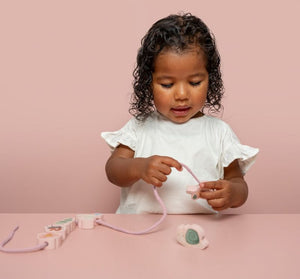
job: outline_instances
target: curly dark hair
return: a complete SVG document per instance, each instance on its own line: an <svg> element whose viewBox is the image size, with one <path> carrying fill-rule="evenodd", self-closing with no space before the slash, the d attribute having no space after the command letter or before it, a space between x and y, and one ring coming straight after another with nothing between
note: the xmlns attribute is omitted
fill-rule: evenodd
<svg viewBox="0 0 300 279"><path fill-rule="evenodd" d="M206 69L209 75L209 83L206 102L202 110L207 107L210 112L219 112L221 108L221 101L224 91L220 68L220 56L217 49L214 37L204 22L197 17L188 13L180 15L171 15L160 20L154 23L142 40L141 45L137 55L137 63L133 73L134 80L133 85L134 91L131 100L131 105L129 112L139 120L143 120L155 110L153 99L152 84L152 74L154 70L155 59L162 50L170 48L180 52L196 45L200 47L204 54L206 59Z"/></svg>

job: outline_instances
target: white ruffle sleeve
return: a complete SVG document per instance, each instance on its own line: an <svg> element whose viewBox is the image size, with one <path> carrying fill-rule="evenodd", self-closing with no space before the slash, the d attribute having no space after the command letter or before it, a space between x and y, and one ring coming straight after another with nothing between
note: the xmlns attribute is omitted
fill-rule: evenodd
<svg viewBox="0 0 300 279"><path fill-rule="evenodd" d="M239 165L243 174L244 175L254 163L259 150L258 148L254 148L246 145L241 144L239 140L235 134L230 127L228 125L223 139L223 149L221 157L221 161L222 167L226 167L230 165L234 160L238 159Z"/></svg>
<svg viewBox="0 0 300 279"><path fill-rule="evenodd" d="M104 139L111 149L112 152L119 144L125 145L132 149L134 152L136 148L137 136L136 137L137 128L138 124L136 119L132 118L119 130L111 132L102 132L100 136Z"/></svg>

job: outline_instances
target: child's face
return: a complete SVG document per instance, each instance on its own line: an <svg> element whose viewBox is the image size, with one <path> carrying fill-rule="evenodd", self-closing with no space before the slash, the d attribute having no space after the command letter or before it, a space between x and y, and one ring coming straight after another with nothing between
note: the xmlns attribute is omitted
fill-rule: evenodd
<svg viewBox="0 0 300 279"><path fill-rule="evenodd" d="M179 53L173 50L162 51L157 57L155 61L152 84L153 88L154 104L159 112L170 120L176 123L183 123L194 117L203 115L200 111L204 105L206 100L208 87L208 73L205 66L205 58L201 51L197 48L193 48Z"/></svg>

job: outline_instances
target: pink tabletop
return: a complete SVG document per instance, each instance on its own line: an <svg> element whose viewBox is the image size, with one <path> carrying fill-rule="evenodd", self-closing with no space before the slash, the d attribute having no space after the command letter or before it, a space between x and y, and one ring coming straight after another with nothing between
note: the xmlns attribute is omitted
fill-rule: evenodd
<svg viewBox="0 0 300 279"><path fill-rule="evenodd" d="M239 278L243 279L252 278L282 278L287 279L300 278L300 214L258 214L254 215L169 215L159 228L150 234L138 236L124 234L99 225L93 230L83 230L76 228L67 238L61 247L55 250L46 250L25 254L8 254L0 252L0 279L21 278L135 278L187 278L192 275L201 278ZM13 240L4 247L10 248L23 248L36 245L36 234L42 232L45 226L68 217L75 217L75 214L0 214L0 242L6 238L10 231L17 225L21 226ZM198 224L203 227L210 244L208 248L204 250L184 247L176 242L176 229L181 224ZM160 217L156 215L122 215L106 214L105 220L115 225L132 230L142 230L153 224Z"/></svg>

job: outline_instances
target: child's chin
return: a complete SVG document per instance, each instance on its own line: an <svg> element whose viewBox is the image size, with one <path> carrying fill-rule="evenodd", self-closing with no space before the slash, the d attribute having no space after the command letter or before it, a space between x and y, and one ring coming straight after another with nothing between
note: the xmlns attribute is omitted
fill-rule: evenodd
<svg viewBox="0 0 300 279"><path fill-rule="evenodd" d="M176 119L172 118L173 119L169 118L169 120L177 124L182 124L187 122L190 118L186 119L187 118L174 118Z"/></svg>

